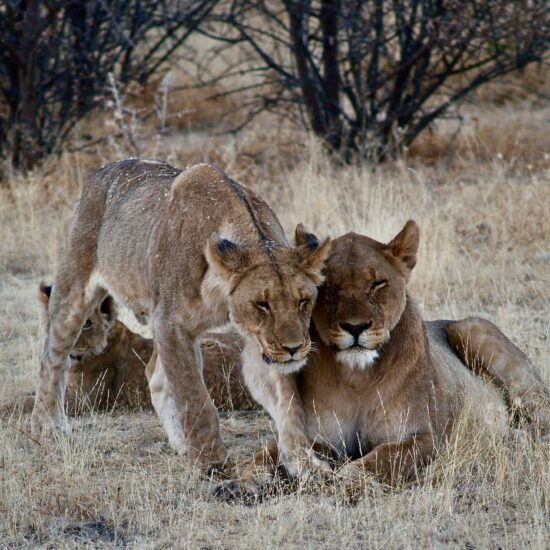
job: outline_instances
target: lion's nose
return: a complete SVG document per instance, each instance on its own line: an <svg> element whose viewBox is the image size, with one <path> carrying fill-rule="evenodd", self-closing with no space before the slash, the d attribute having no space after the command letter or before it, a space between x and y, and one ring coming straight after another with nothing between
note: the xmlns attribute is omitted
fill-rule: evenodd
<svg viewBox="0 0 550 550"><path fill-rule="evenodd" d="M300 346L290 347L288 346L282 346L291 356L291 357L302 347Z"/></svg>
<svg viewBox="0 0 550 550"><path fill-rule="evenodd" d="M345 331L352 335L356 341L363 332L371 327L372 321L366 323L360 324L340 323L340 327Z"/></svg>

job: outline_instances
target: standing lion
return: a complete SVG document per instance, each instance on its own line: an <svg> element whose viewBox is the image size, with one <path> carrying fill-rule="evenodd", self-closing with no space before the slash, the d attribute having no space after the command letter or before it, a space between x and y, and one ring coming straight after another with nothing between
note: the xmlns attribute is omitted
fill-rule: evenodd
<svg viewBox="0 0 550 550"><path fill-rule="evenodd" d="M276 382L275 390L280 408L287 412L289 421L280 427L279 441L286 465L294 472L309 461L309 447L304 436L301 406L291 399L295 392L292 378L283 375L303 367L310 349L309 323L330 241L319 242L315 236L297 227L295 247L290 245L272 209L258 196L212 165L197 165L182 171L158 160L127 160L106 165L85 185L61 256L49 304L50 324L43 352L31 424L33 433L40 435L46 423L67 430L68 424L64 408L65 383L70 354L90 313L109 293L119 302L128 306L140 322L151 321L158 356L155 370L149 382L153 405L166 430L171 446L205 469L223 466L228 457L220 435L217 413L201 376L202 360L200 337L207 329L232 321L245 340L244 360L257 362Z"/></svg>

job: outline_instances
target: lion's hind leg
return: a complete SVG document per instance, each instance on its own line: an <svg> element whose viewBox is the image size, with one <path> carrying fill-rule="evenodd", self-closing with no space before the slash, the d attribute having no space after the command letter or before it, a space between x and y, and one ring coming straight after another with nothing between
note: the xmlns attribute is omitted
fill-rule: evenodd
<svg viewBox="0 0 550 550"><path fill-rule="evenodd" d="M466 319L450 323L447 329L447 335L451 345L459 357L473 372L490 378L505 393L509 406L514 413L531 424L543 439L550 439L550 392L543 382L538 372L523 352L516 346L491 322L481 318L471 317Z"/></svg>
<svg viewBox="0 0 550 550"><path fill-rule="evenodd" d="M71 270L61 269L52 291L49 306L47 333L42 355L38 383L31 420L31 432L39 437L47 424L66 432L70 430L64 406L67 377L66 372L69 366L69 355L76 343L83 325L93 309L98 305L107 293L100 287L90 285L89 277L66 277Z"/></svg>
<svg viewBox="0 0 550 550"><path fill-rule="evenodd" d="M146 371L153 405L168 435L171 447L179 453L187 452L189 460L208 472L224 470L228 464L228 457L221 437L217 412L202 378L202 359L199 339L187 332L182 324L175 320L158 313L154 316L153 329L156 351Z"/></svg>

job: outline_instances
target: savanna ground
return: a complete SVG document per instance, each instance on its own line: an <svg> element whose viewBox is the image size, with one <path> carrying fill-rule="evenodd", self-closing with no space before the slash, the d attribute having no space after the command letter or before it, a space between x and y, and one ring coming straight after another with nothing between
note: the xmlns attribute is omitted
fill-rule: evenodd
<svg viewBox="0 0 550 550"><path fill-rule="evenodd" d="M317 143L299 130L267 115L236 136L215 135L216 117L228 104L208 104L197 94L173 93L171 111L180 115L164 119L165 133L150 119L132 126L131 115L113 112L96 113L80 131L110 137L82 150L78 135L72 148L26 177L9 173L0 187L0 402L9 402L18 391L33 389L42 340L36 289L40 280L51 280L64 230L86 177L105 162L133 154L138 141L142 152L181 166L206 160L218 163L235 178L252 187L270 201L289 235L300 220L321 235L337 236L352 229L386 241L411 217L420 222L422 237L419 261L410 283L427 319L481 314L495 322L528 354L550 384L550 108L548 102L510 87L504 95L496 89L463 108L464 125L457 135L455 122L440 123L432 133L426 133L404 158L383 166L344 166L331 163ZM72 422L72 435L38 445L29 435L29 418L5 415L0 420L0 547L62 548L66 547L209 548L321 547L380 548L548 548L550 537L550 446L530 441L498 442L464 424L459 443L438 459L419 482L389 490L374 484L354 507L313 481L252 506L219 502L211 495L215 482L203 478L170 450L156 416L148 413L91 413ZM246 458L272 435L272 428L265 413L237 412L222 415L223 434L232 457ZM138 325L127 315L123 318L136 330ZM129 125L121 129L125 115Z"/></svg>

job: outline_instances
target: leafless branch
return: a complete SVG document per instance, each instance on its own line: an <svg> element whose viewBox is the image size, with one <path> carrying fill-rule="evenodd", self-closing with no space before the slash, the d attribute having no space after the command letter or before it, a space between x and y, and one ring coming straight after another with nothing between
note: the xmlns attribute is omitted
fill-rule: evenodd
<svg viewBox="0 0 550 550"><path fill-rule="evenodd" d="M252 112L243 112L243 125L263 110L273 110L276 102L297 107L297 115L307 127L324 140L330 150L348 159L358 154L380 160L398 153L453 105L481 86L530 63L547 61L550 48L550 10L547 0L445 0L436 2L428 0L242 0L219 6L200 31L218 40L218 52L240 46L246 53L231 65L230 75L253 73L260 83L244 84L226 91L252 94L256 98ZM217 76L216 83L222 83L224 76Z"/></svg>

